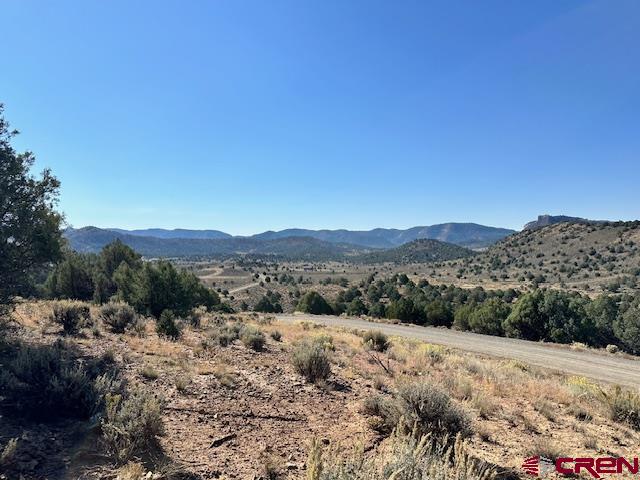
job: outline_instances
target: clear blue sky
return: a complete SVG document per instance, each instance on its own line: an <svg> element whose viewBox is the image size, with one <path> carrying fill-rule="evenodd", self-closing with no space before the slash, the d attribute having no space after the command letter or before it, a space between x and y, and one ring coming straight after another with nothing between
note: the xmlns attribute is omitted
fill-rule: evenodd
<svg viewBox="0 0 640 480"><path fill-rule="evenodd" d="M467 221L516 228L541 213L561 213L595 218L628 219L640 218L640 2L636 0L372 1L325 0L255 1L57 1L3 0L1 10L3 49L0 96L11 124L22 132L15 146L35 151L38 169L49 165L62 181L61 206L72 226L215 228L239 235L289 227L366 229L378 226L399 228L452 221Z"/></svg>

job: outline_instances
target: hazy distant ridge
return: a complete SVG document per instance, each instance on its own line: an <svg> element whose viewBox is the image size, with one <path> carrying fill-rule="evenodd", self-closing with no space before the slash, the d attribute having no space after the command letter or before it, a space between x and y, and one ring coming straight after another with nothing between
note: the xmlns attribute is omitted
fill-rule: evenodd
<svg viewBox="0 0 640 480"><path fill-rule="evenodd" d="M304 260L325 260L341 258L345 255L354 255L368 251L363 247L327 242L307 237L289 237L280 239L264 240L246 237L208 238L162 238L129 234L95 227L85 227L78 229L66 229L65 235L72 249L79 252L90 253L98 252L107 244L118 239L143 255L149 257L185 257L208 256L223 257L241 254L264 255L276 255L280 257Z"/></svg>
<svg viewBox="0 0 640 480"><path fill-rule="evenodd" d="M295 237L306 237L336 244L349 244L372 248L393 248L418 239L434 239L470 248L484 248L515 232L514 230L486 226L473 223L447 223L429 226L418 226L407 229L394 229L378 228L366 231L358 231L342 229L334 230L287 229L279 231L268 231L247 237L234 237L227 233L216 230L196 230L178 229L174 230L156 229L127 230L119 229L107 229L107 230L127 235L168 239L233 239L246 238L260 240L271 240Z"/></svg>

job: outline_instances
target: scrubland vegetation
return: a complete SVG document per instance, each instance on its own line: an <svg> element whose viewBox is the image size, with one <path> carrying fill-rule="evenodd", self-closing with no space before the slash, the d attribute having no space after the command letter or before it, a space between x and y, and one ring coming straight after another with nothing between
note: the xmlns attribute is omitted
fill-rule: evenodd
<svg viewBox="0 0 640 480"><path fill-rule="evenodd" d="M34 444L21 438L16 429L38 424L59 436L72 435L60 427L60 419L84 430L83 448L99 449L102 460L67 466L89 478L131 471L152 472L159 478L178 478L175 473L207 476L212 469L258 473L269 458L270 471L279 478L388 478L389 472L411 467L412 478L456 478L492 478L510 473L527 454L553 449L587 455L604 450L625 455L640 439L637 409L640 396L632 390L600 385L580 377L566 377L513 361L483 358L433 345L388 336L376 330L354 332L325 329L305 322L294 325L277 323L269 315L204 313L197 325L181 319L181 335L175 339L157 334L150 321L141 332L129 328L118 334L102 320L101 307L90 305L90 322L71 337L48 314L56 302L18 303L14 323L3 343L2 364L7 366L1 378L3 390L9 392L0 407L12 419L0 432L0 443L13 458L22 459L34 451ZM12 460L7 468L30 475L25 462ZM44 459L46 445L42 445L39 468L56 469ZM203 461L202 452L217 452Z"/></svg>
<svg viewBox="0 0 640 480"><path fill-rule="evenodd" d="M281 324L274 315L289 306L310 314L348 314L558 343L577 342L640 354L640 307L638 297L627 290L593 298L560 290L536 288L495 290L437 285L413 274L378 275L373 272L358 280L338 274L315 283L287 272L249 272L261 296L236 314L230 304L240 304L226 288L206 286L193 272L166 260L147 260L119 241L106 245L99 254L80 254L67 250L60 232L61 216L55 212L58 182L48 171L36 178L29 173L33 157L13 151L9 128L0 115L0 189L5 200L0 243L0 474L10 478L162 479L239 477L333 479L434 478L451 479L511 477L526 455L558 455L571 447L571 455L629 455L640 442L640 394L635 390L591 382L588 378L568 377L514 361L486 358L425 343L390 337L374 328L365 332L323 328L311 323ZM621 253L635 251L628 240Z"/></svg>
<svg viewBox="0 0 640 480"><path fill-rule="evenodd" d="M444 285L433 285L422 279L416 284L402 273L386 279L376 280L373 274L356 286L341 290L332 305L315 291L309 291L299 301L296 308L300 311L313 314L327 314L368 315L375 318L384 318L422 325L441 326L470 331L477 333L559 343L579 342L595 347L614 347L636 354L640 352L640 297L636 295L603 295L593 298L574 292L546 289L536 289L526 292L515 290L485 290L480 287L469 289Z"/></svg>
<svg viewBox="0 0 640 480"><path fill-rule="evenodd" d="M589 293L594 292L618 293L636 291L640 288L640 221L625 222L570 222L556 224L533 230L526 230L509 236L488 248L486 252L469 258L435 263L430 270L431 276L441 282L459 282L489 285L496 287L517 285L530 287L543 286L575 290Z"/></svg>

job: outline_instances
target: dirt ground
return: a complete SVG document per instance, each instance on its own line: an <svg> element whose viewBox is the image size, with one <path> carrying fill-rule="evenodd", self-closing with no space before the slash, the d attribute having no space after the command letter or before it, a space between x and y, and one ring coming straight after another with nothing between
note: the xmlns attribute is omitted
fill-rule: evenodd
<svg viewBox="0 0 640 480"><path fill-rule="evenodd" d="M202 347L211 319L204 318L201 328L187 327L177 343L157 337L150 320L144 336L108 333L100 324L72 339L88 357L110 352L128 382L162 394L166 401L163 419L165 434L160 440L162 461L140 467L153 478L186 478L164 476L157 465L163 462L176 466L194 478L268 478L266 465L281 478L305 478L309 443L314 438L328 445L338 445L344 454L359 447L374 456L384 438L372 428L371 418L363 413L362 402L373 394L391 395L396 385L405 381L429 381L443 388L472 415L474 434L467 445L474 455L510 471L516 471L527 456L551 450L573 456L603 454L615 456L635 454L640 441L640 433L611 420L596 393L602 387L581 377L569 377L518 362L487 357L394 336L389 352L372 356L356 332L343 328L324 328L305 323L282 323L263 316L228 316L224 319L251 323L264 332L267 339L264 351L254 351L237 341L226 347ZM135 478L100 455L96 432L90 425L70 422L52 425L26 423L18 419L1 418L0 445L18 436L24 478ZM317 335L330 335L333 344L331 377L322 385L309 384L292 368L291 350L299 341ZM16 334L31 342L49 343L60 337L59 330L46 321L47 303L20 305L16 317L21 326ZM278 342L269 335L276 329L283 336Z"/></svg>

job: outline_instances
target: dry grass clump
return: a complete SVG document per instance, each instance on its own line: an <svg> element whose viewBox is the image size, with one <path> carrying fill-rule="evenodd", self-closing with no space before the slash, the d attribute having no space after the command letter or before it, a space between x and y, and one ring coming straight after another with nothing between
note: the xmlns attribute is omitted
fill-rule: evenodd
<svg viewBox="0 0 640 480"><path fill-rule="evenodd" d="M331 372L331 368L329 358L322 342L314 341L305 341L297 345L294 350L292 356L292 363L296 371L305 377L307 381L317 383L328 378Z"/></svg>
<svg viewBox="0 0 640 480"><path fill-rule="evenodd" d="M590 399L601 397L602 391L600 387L586 378L578 376L572 376L567 379L566 383L571 393L577 397L581 398Z"/></svg>
<svg viewBox="0 0 640 480"><path fill-rule="evenodd" d="M390 433L393 429L405 433L411 433L418 438L428 434L438 438L453 437L457 435L464 437L470 436L472 432L470 417L461 407L452 401L448 394L436 386L426 382L403 383L392 398L378 394L366 400L363 407L365 413L375 417L372 423L375 429L383 433Z"/></svg>
<svg viewBox="0 0 640 480"><path fill-rule="evenodd" d="M556 414L554 410L553 405L549 402L543 399L538 399L540 400L535 401L533 405L535 410L552 423L556 421Z"/></svg>
<svg viewBox="0 0 640 480"><path fill-rule="evenodd" d="M121 480L143 480L147 472L146 468L140 463L131 461L120 467L117 471L117 478Z"/></svg>
<svg viewBox="0 0 640 480"><path fill-rule="evenodd" d="M454 374L444 378L444 384L450 393L458 400L467 400L472 399L475 388L475 386L469 378L459 373Z"/></svg>
<svg viewBox="0 0 640 480"><path fill-rule="evenodd" d="M145 365L144 365L140 372L141 376L146 379L149 380L155 380L159 378L159 375L158 371L151 365L147 364Z"/></svg>
<svg viewBox="0 0 640 480"><path fill-rule="evenodd" d="M547 438L539 438L533 441L533 442L527 451L527 456L538 456L552 460L565 456L562 449L554 442Z"/></svg>
<svg viewBox="0 0 640 480"><path fill-rule="evenodd" d="M101 408L104 394L119 387L115 372L100 359L79 362L79 353L70 344L59 341L51 345L37 345L19 344L11 349L0 373L0 388L6 406L24 415L49 420L56 418L88 418Z"/></svg>
<svg viewBox="0 0 640 480"><path fill-rule="evenodd" d="M313 337L311 341L322 348L326 351L334 351L335 349L334 340L332 336L328 334L320 334Z"/></svg>
<svg viewBox="0 0 640 480"><path fill-rule="evenodd" d="M393 399L381 394L375 394L366 398L363 403L362 409L362 413L369 416L369 426L379 433L390 434L397 426L399 419L399 414L397 406Z"/></svg>
<svg viewBox="0 0 640 480"><path fill-rule="evenodd" d="M136 455L157 446L157 437L163 435L164 431L162 421L163 402L157 397L143 390L134 390L125 397L119 394L106 396L106 405L105 414L101 423L102 439L109 454L119 463L123 463L131 459Z"/></svg>
<svg viewBox="0 0 640 480"><path fill-rule="evenodd" d="M636 430L640 430L640 393L634 391L626 390L616 386L608 392L603 392L602 398L604 403L608 410L609 417L614 421L624 423Z"/></svg>
<svg viewBox="0 0 640 480"><path fill-rule="evenodd" d="M277 330L272 330L274 331L270 332L270 335L273 340L277 342L281 342L282 340L282 334L281 332Z"/></svg>
<svg viewBox="0 0 640 480"><path fill-rule="evenodd" d="M245 324L236 320L216 325L209 329L206 339L202 342L202 346L206 349L216 345L223 347L227 347L237 340L240 339L245 346L256 351L261 351L264 347L266 340L264 333L258 328L254 326Z"/></svg>
<svg viewBox="0 0 640 480"><path fill-rule="evenodd" d="M147 334L147 320L141 316L138 316L131 326L129 330L131 334L143 339Z"/></svg>
<svg viewBox="0 0 640 480"><path fill-rule="evenodd" d="M414 480L487 480L495 478L495 471L483 462L473 458L468 452L468 446L459 435L454 441L441 440L427 436L417 439L411 436L395 434L388 445L375 456L365 456L361 449L350 457L346 458L336 451L325 452L320 442L313 441L308 457L307 479L312 480L376 480L391 479Z"/></svg>
<svg viewBox="0 0 640 480"><path fill-rule="evenodd" d="M191 378L189 376L185 375L181 375L176 377L174 383L178 392L183 393L183 394L187 392L189 386L192 382Z"/></svg>
<svg viewBox="0 0 640 480"><path fill-rule="evenodd" d="M50 316L50 320L54 323L62 326L64 333L68 335L72 335L78 333L80 329L89 325L91 318L89 305L83 302L64 300L53 302L52 309Z"/></svg>
<svg viewBox="0 0 640 480"><path fill-rule="evenodd" d="M250 348L256 351L261 351L263 348L266 341L265 336L258 328L248 325L241 330L240 335L240 339L245 346Z"/></svg>
<svg viewBox="0 0 640 480"><path fill-rule="evenodd" d="M6 468L10 467L14 460L16 454L18 442L18 438L11 438L4 446L0 447L0 467Z"/></svg>
<svg viewBox="0 0 640 480"><path fill-rule="evenodd" d="M217 344L222 347L225 347L231 344L236 340L240 338L241 331L243 330L243 324L239 322L228 322L221 325L214 327L209 331L207 339L203 343L205 347L209 347L214 344Z"/></svg>
<svg viewBox="0 0 640 480"><path fill-rule="evenodd" d="M107 325L112 333L124 333L126 329L130 328L136 322L137 318L136 312L130 305L123 303L110 302L102 306L99 311L99 317L105 325Z"/></svg>
<svg viewBox="0 0 640 480"><path fill-rule="evenodd" d="M237 375L231 368L224 364L219 364L212 369L211 374L216 378L220 385L226 388L234 388L236 384L237 379Z"/></svg>
<svg viewBox="0 0 640 480"><path fill-rule="evenodd" d="M567 408L567 412L580 421L587 422L592 420L593 416L591 412L582 406L576 403L571 403Z"/></svg>
<svg viewBox="0 0 640 480"><path fill-rule="evenodd" d="M378 330L371 330L373 331L368 331L363 334L363 342L366 348L379 352L385 352L389 348L391 344L386 334Z"/></svg>
<svg viewBox="0 0 640 480"><path fill-rule="evenodd" d="M464 437L471 435L471 421L467 413L459 406L452 401L448 394L439 388L427 382L414 382L401 385L396 396L401 417L400 423L407 431L413 429L415 435L421 436L429 433L439 437L460 435Z"/></svg>
<svg viewBox="0 0 640 480"><path fill-rule="evenodd" d="M478 410L479 416L483 418L489 418L495 414L499 407L497 403L488 395L479 391L472 395L471 402L473 407Z"/></svg>

